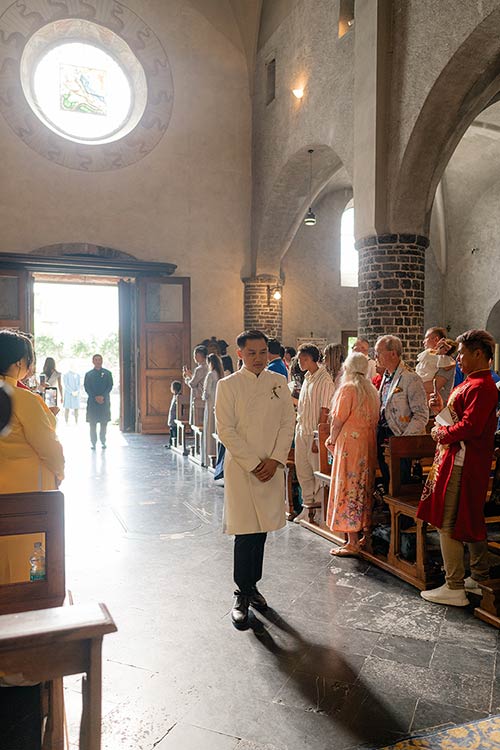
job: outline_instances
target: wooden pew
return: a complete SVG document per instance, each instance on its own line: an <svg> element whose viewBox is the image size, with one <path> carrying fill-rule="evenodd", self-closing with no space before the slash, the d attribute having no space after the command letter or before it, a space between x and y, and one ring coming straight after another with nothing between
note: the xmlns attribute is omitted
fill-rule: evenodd
<svg viewBox="0 0 500 750"><path fill-rule="evenodd" d="M43 492L0 495L0 544L11 543L23 549L22 554L25 559L25 579L0 585L0 614L4 614L60 606L65 598L64 498L60 491ZM23 538L27 534L29 540L33 536L44 535L43 542L46 553L46 580L29 582L29 557L33 550L33 543L30 551L24 549Z"/></svg>
<svg viewBox="0 0 500 750"><path fill-rule="evenodd" d="M438 584L442 579L440 560L432 561L428 554L427 535L428 525L415 517L423 487L423 482L414 482L403 484L401 480L401 459L419 460L425 470L431 465L436 445L431 435L425 435L390 437L386 452L386 458L390 473L389 491L384 495L383 500L387 506L390 516L390 536L388 554L384 555L374 553L371 535L367 538L367 544L362 553L362 557L389 571L422 590ZM415 560L411 561L403 557L401 547L403 534L415 534ZM406 518L406 526L402 521ZM407 524L411 518L411 525Z"/></svg>
<svg viewBox="0 0 500 750"><path fill-rule="evenodd" d="M194 441L190 447L188 453L188 458L199 466L203 466L202 459L202 452L203 438L204 430L202 426L196 425L191 425L191 428L194 439Z"/></svg>
<svg viewBox="0 0 500 750"><path fill-rule="evenodd" d="M295 452L293 447L291 447L286 461L284 474L285 480L285 511L287 520L292 520L297 515L294 508L293 499L294 484L297 482L295 471Z"/></svg>
<svg viewBox="0 0 500 750"><path fill-rule="evenodd" d="M118 629L104 604L91 604L60 607L0 616L0 659L1 669L4 674L22 675L25 680L33 683L49 681L62 685L62 678L67 675L85 673L79 746L80 750L101 750L101 653L103 636ZM64 742L62 736L56 741L50 735L50 717L42 746L46 750L63 750Z"/></svg>
<svg viewBox="0 0 500 750"><path fill-rule="evenodd" d="M308 519L300 521L301 525L327 539L333 543L341 545L345 543L345 535L333 532L329 528L323 519L326 519L329 490L331 479L331 465L329 461L329 454L325 445L325 442L330 432L330 425L325 422L319 424L316 438L319 452L319 470L315 472L315 476L323 490L323 496L321 502L311 506L309 510Z"/></svg>
<svg viewBox="0 0 500 750"><path fill-rule="evenodd" d="M430 466L435 450L435 444L430 435L421 436L395 437L390 439L386 457L391 473L391 481L389 491L383 498L387 522L391 526L388 555L374 554L371 535L366 538L366 545L360 552L360 557L394 574L421 589L429 588L440 579L439 566L431 564L427 555L426 532L428 526L416 518L416 511L423 484L401 484L400 458L421 459ZM315 475L324 486L326 500L331 479L324 442L328 434L324 426L319 425L320 470ZM334 534L325 524L319 523L314 520L300 523L304 526L339 545L345 543L345 534ZM405 560L401 555L401 532L416 535L416 562ZM402 530L401 524L403 517L412 518L412 527Z"/></svg>
<svg viewBox="0 0 500 750"><path fill-rule="evenodd" d="M65 598L64 495L58 491L43 492L0 495L0 547L3 551L4 566L7 557L12 558L6 566L9 572L9 580L0 579L0 616L61 606ZM63 734L64 704L62 679L55 679L48 683L40 693L51 709L46 735L48 748L63 748ZM33 553L34 541L42 541L46 557L46 579L30 582L29 577L29 558ZM0 656L1 671L5 673L4 662Z"/></svg>
<svg viewBox="0 0 500 750"><path fill-rule="evenodd" d="M177 402L177 412L175 421L177 433L172 442L172 450L180 455L184 456L189 454L189 443L188 438L191 434L191 427L189 421L189 397L179 395Z"/></svg>

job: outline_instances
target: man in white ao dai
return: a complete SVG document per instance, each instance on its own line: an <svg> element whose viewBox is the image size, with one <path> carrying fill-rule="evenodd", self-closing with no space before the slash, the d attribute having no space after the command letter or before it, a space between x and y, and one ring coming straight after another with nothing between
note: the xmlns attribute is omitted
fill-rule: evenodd
<svg viewBox="0 0 500 750"><path fill-rule="evenodd" d="M224 533L235 535L234 560L235 601L231 615L233 624L239 628L247 628L249 605L263 611L268 604L256 586L261 578L265 544L267 533L285 526L284 469L294 433L295 414L290 392L284 377L265 369L267 364L267 336L260 331L253 330L242 333L237 339L237 353L243 364L240 370L218 382L215 406L217 432L226 449L224 472L225 491L224 518Z"/></svg>

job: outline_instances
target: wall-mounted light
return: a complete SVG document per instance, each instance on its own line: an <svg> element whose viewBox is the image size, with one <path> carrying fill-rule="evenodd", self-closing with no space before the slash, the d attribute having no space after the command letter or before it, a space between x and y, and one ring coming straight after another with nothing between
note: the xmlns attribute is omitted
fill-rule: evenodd
<svg viewBox="0 0 500 750"><path fill-rule="evenodd" d="M293 95L299 100L303 98L304 94L304 89L302 88L296 88L292 90Z"/></svg>
<svg viewBox="0 0 500 750"><path fill-rule="evenodd" d="M309 208L307 213L304 219L304 224L308 226L314 226L316 223L316 217L313 211L311 206L312 200L311 201L312 191L312 155L314 151L312 148L308 150L310 162L309 188Z"/></svg>
<svg viewBox="0 0 500 750"><path fill-rule="evenodd" d="M272 300L277 301L281 300L282 296L281 288L278 286L270 287L272 286L267 286L267 291L268 305L270 305Z"/></svg>

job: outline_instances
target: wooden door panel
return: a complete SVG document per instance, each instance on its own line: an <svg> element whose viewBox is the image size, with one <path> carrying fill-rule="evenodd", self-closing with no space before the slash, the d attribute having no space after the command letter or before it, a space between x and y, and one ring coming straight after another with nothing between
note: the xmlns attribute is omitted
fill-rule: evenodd
<svg viewBox="0 0 500 750"><path fill-rule="evenodd" d="M170 333L160 330L150 330L146 332L146 347L145 364L147 370L154 369L160 369L177 371L179 360L182 366L183 349L183 331L174 331Z"/></svg>
<svg viewBox="0 0 500 750"><path fill-rule="evenodd" d="M0 269L0 328L8 328L31 332L31 307L29 297L30 290L29 277L29 272L22 269L16 270L12 269Z"/></svg>
<svg viewBox="0 0 500 750"><path fill-rule="evenodd" d="M167 429L167 418L171 398L170 385L173 380L182 380L182 365L190 363L190 288L189 279L170 277L149 277L138 279L139 303L138 327L139 333L139 377L140 429L143 433L165 433Z"/></svg>

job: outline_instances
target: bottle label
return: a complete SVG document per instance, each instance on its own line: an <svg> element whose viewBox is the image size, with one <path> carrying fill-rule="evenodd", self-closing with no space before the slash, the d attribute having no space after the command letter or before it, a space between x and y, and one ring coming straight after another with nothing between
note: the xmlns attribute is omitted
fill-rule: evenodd
<svg viewBox="0 0 500 750"><path fill-rule="evenodd" d="M30 574L30 582L32 582L40 580L45 580L46 576L44 571L31 571Z"/></svg>

